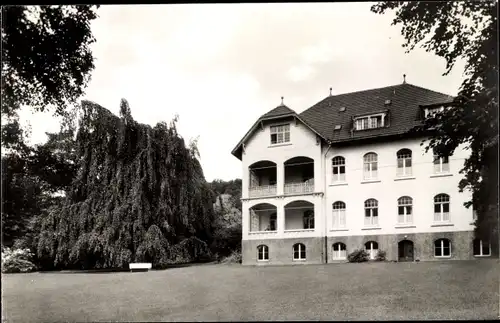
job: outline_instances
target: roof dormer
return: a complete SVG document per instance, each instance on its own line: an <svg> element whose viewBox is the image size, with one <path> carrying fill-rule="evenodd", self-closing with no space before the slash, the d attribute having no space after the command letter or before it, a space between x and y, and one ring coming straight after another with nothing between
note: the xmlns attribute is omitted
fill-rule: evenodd
<svg viewBox="0 0 500 323"><path fill-rule="evenodd" d="M372 129L383 128L388 126L388 114L389 110L381 111L362 115L354 116L353 119L353 125L355 131L367 130Z"/></svg>

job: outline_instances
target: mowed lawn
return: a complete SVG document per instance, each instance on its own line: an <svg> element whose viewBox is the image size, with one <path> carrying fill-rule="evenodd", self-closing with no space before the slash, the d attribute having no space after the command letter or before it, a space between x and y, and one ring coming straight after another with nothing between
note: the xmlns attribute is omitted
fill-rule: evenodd
<svg viewBox="0 0 500 323"><path fill-rule="evenodd" d="M371 320L446 319L499 319L499 277L500 271L499 260L486 260L474 261L451 261L408 263L377 263L281 266L277 267L243 267L239 265L204 265L138 273L42 273L2 275L2 317L8 322L119 321L211 321L272 320Z"/></svg>

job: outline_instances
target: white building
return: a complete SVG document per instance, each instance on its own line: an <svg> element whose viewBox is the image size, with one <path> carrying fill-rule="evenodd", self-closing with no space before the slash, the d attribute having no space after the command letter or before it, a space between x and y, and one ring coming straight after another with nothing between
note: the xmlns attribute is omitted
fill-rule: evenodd
<svg viewBox="0 0 500 323"><path fill-rule="evenodd" d="M400 85L327 97L312 107L299 114L282 104L259 118L232 152L242 163L242 207L243 231L242 246L243 264L327 263L347 260L346 255L357 249L365 248L374 259L378 250L385 251L388 260L404 261L442 259L465 259L491 255L490 244L484 241L474 240L473 210L465 208L463 204L470 199L470 192L458 193L458 183L462 176L459 172L467 155L467 150L459 149L449 158L435 160L432 152L426 153L421 143L423 138L409 132L414 126L419 125L428 113L449 106L453 97L409 84L404 83Z"/></svg>

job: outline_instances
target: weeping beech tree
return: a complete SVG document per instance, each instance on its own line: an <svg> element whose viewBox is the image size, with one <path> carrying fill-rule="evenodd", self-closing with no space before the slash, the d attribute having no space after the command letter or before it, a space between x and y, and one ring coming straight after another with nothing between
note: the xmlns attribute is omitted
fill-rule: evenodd
<svg viewBox="0 0 500 323"><path fill-rule="evenodd" d="M97 268L126 267L129 262L151 261L155 267L182 261L192 261L208 250L206 242L211 238L213 216L213 194L203 175L195 143L186 148L184 141L178 134L176 128L177 117L168 125L162 121L154 127L136 122L132 117L128 102L122 99L119 117L95 103L84 100L79 108L78 127L76 133L76 146L78 165L78 172L61 206L52 209L42 221L37 251L38 257L48 257L54 260L54 266L59 267Z"/></svg>

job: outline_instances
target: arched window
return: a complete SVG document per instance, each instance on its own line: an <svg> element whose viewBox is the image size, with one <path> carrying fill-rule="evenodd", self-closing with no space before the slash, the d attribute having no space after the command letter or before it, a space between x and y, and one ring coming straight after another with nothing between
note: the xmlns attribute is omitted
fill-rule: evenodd
<svg viewBox="0 0 500 323"><path fill-rule="evenodd" d="M334 244L333 245L332 255L334 260L343 260L347 258L347 256L346 245L342 243L339 242Z"/></svg>
<svg viewBox="0 0 500 323"><path fill-rule="evenodd" d="M269 231L276 231L277 225L276 227L277 217L276 213L274 213L270 215L269 227Z"/></svg>
<svg viewBox="0 0 500 323"><path fill-rule="evenodd" d="M336 183L337 182L345 182L346 178L345 158L341 156L337 156L332 159L332 172L333 170L332 178L332 182Z"/></svg>
<svg viewBox="0 0 500 323"><path fill-rule="evenodd" d="M378 243L374 241L370 241L366 243L365 244L365 249L369 254L369 256L371 260L375 259L378 252Z"/></svg>
<svg viewBox="0 0 500 323"><path fill-rule="evenodd" d="M403 196L398 199L398 223L401 224L411 224L413 220L412 217L412 198L407 196Z"/></svg>
<svg viewBox="0 0 500 323"><path fill-rule="evenodd" d="M346 206L344 202L338 201L334 203L333 204L333 205L332 227L335 229L341 228L345 228L346 226Z"/></svg>
<svg viewBox="0 0 500 323"><path fill-rule="evenodd" d="M303 219L304 225L304 229L314 229L314 211L312 210L307 210L304 212Z"/></svg>
<svg viewBox="0 0 500 323"><path fill-rule="evenodd" d="M451 257L451 244L450 240L446 239L439 239L434 242L435 249L434 253L435 257Z"/></svg>
<svg viewBox="0 0 500 323"><path fill-rule="evenodd" d="M258 261L268 261L269 259L269 249L267 245L260 245L257 247L258 253Z"/></svg>
<svg viewBox="0 0 500 323"><path fill-rule="evenodd" d="M473 244L473 252L474 256L491 256L491 244L480 239L474 239Z"/></svg>
<svg viewBox="0 0 500 323"><path fill-rule="evenodd" d="M450 220L450 199L449 195L445 194L439 194L434 197L434 221L437 222L449 222Z"/></svg>
<svg viewBox="0 0 500 323"><path fill-rule="evenodd" d="M374 199L369 199L364 202L365 209L365 226L377 226L378 224L378 201Z"/></svg>
<svg viewBox="0 0 500 323"><path fill-rule="evenodd" d="M306 249L305 245L301 243L296 243L298 244L293 245L293 260L305 260L306 258Z"/></svg>
<svg viewBox="0 0 500 323"><path fill-rule="evenodd" d="M412 151L408 149L402 149L397 152L397 176L411 176L412 174Z"/></svg>
<svg viewBox="0 0 500 323"><path fill-rule="evenodd" d="M364 179L367 180L373 179L377 179L378 175L378 158L376 153L368 153L363 156L364 165Z"/></svg>

